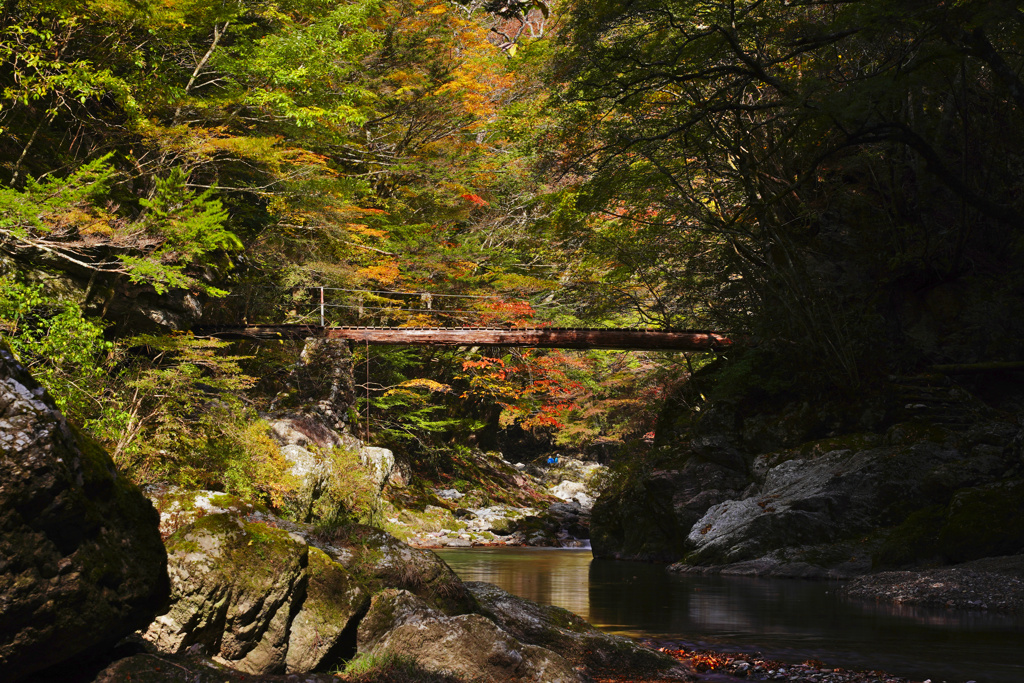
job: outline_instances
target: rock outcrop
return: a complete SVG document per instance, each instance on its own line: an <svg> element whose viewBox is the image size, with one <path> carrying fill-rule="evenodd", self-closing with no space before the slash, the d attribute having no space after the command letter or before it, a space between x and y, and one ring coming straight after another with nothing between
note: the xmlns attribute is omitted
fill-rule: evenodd
<svg viewBox="0 0 1024 683"><path fill-rule="evenodd" d="M264 674L321 670L344 661L354 653L355 625L368 606L369 593L347 569L317 548L311 547L303 535L278 526L270 520L229 511L205 515L175 532L167 541L172 593L171 610L151 623L145 637L161 652L177 655L197 646L236 670Z"/></svg>
<svg viewBox="0 0 1024 683"><path fill-rule="evenodd" d="M678 559L684 552L684 543L690 529L712 505L741 496L750 483L744 460L732 446L708 447L691 449L680 457L661 464L646 477L612 489L601 495L594 506L591 522L591 541L595 557L669 562Z"/></svg>
<svg viewBox="0 0 1024 683"><path fill-rule="evenodd" d="M877 406L851 419L850 425L874 425L878 430L853 431L827 406L815 410L802 403L780 411L774 424L765 414L745 415L727 405L712 408L685 437L677 428L675 444L663 436L644 469L616 479L594 506L591 533L595 556L677 562L673 570L790 576L848 577L879 568L911 566L923 562L959 562L989 555L1019 552L1024 526L1017 490L1023 473L1017 425L984 417L984 411L965 399L958 399L964 408L955 424L917 417L879 428ZM902 405L891 414L902 419L917 405ZM814 440L807 437L823 432L838 435ZM964 423L969 407L974 417Z"/></svg>
<svg viewBox="0 0 1024 683"><path fill-rule="evenodd" d="M339 486L353 475L349 471L354 463L361 468L368 496L378 502L381 490L391 480L396 468L394 454L386 448L368 446L348 432L354 395L350 350L346 343L321 339L307 339L299 360L285 382L285 387L274 401L274 409L266 416L272 435L289 465L289 472L299 484L288 498L289 516L304 522L320 519L336 519L339 513Z"/></svg>
<svg viewBox="0 0 1024 683"><path fill-rule="evenodd" d="M514 595L492 584L480 582L467 582L466 585L479 604L478 611L521 642L546 648L560 655L576 668L582 666L592 670L619 669L638 677L656 674L682 680L692 680L691 672L682 668L672 657L639 645L631 639L602 632L572 612L559 607L542 605Z"/></svg>
<svg viewBox="0 0 1024 683"><path fill-rule="evenodd" d="M144 636L163 654L181 654L200 645L202 651L238 670L255 674L270 674L329 670L355 655L356 626L367 610L371 594L387 587L398 587L419 595L441 613L461 614L471 611L476 604L452 570L433 553L407 546L383 531L355 524L341 526L329 533L319 533L312 526L283 520L225 494L153 489L167 539L169 570L173 588L171 609L152 623Z"/></svg>
<svg viewBox="0 0 1024 683"><path fill-rule="evenodd" d="M454 673L467 679L492 683L577 683L585 680L565 659L548 649L521 643L486 617L476 614L449 616L431 607L422 599L405 590L387 589L375 595L370 609L358 629L358 649L360 653L379 655L387 653L403 655L411 658L426 671Z"/></svg>
<svg viewBox="0 0 1024 683"><path fill-rule="evenodd" d="M0 343L0 679L13 682L34 671L84 653L101 651L135 630L148 624L163 606L168 594L166 555L159 534L157 513L138 489L118 473L111 459L100 447L70 427L45 392L16 361L10 351Z"/></svg>
<svg viewBox="0 0 1024 683"><path fill-rule="evenodd" d="M690 528L683 547L683 567L732 565L731 572L745 568L754 573L846 576L862 573L876 566L928 560L955 562L1018 551L1024 541L1024 514L1019 502L1019 480L1005 479L1015 465L1011 449L986 442L1010 442L1014 430L1008 425L990 424L959 434L923 424L903 423L893 426L885 435L858 434L812 442L799 448L760 455L751 463L752 484L745 496L715 504Z"/></svg>

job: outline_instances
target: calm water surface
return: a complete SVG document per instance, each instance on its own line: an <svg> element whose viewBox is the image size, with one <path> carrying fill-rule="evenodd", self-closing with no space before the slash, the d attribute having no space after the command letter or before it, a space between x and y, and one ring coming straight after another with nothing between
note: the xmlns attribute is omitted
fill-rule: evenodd
<svg viewBox="0 0 1024 683"><path fill-rule="evenodd" d="M515 548L479 548L436 551L465 580L486 581L534 601L568 608L604 630L635 637L667 638L692 645L742 652L756 652L793 662L814 658L831 665L857 669L879 669L918 680L929 678L935 683L1024 683L1024 619L1002 615L881 605L842 598L835 593L836 583L795 580L681 576L667 573L662 565L592 559L590 550Z"/></svg>

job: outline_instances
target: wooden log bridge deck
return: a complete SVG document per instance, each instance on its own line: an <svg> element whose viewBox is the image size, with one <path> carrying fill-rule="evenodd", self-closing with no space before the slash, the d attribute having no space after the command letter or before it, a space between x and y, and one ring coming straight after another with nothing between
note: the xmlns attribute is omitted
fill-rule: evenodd
<svg viewBox="0 0 1024 683"><path fill-rule="evenodd" d="M607 328L489 328L367 327L324 327L313 325L199 326L192 331L198 336L238 339L277 340L319 337L371 344L459 346L539 347L548 348L638 350L707 351L728 349L734 344L730 338L713 332L695 331L667 331L647 329Z"/></svg>

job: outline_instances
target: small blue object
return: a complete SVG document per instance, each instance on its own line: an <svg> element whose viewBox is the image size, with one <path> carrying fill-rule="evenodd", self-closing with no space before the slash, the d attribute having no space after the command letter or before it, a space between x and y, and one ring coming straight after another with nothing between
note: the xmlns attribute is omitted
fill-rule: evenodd
<svg viewBox="0 0 1024 683"><path fill-rule="evenodd" d="M551 465L556 464L557 464L558 460L557 456L549 456L548 460L547 458L547 463Z"/></svg>

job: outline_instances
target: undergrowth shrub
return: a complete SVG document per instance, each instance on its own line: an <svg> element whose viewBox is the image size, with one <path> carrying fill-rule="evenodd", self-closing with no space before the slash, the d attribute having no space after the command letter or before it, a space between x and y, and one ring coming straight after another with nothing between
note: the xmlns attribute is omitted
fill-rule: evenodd
<svg viewBox="0 0 1024 683"><path fill-rule="evenodd" d="M311 517L316 520L320 530L327 531L335 527L354 522L380 527L385 506L380 489L360 460L359 452L340 446L327 449L323 455L327 465L328 479L323 491L313 504Z"/></svg>
<svg viewBox="0 0 1024 683"><path fill-rule="evenodd" d="M278 507L296 484L266 422L242 398L255 380L242 372L238 364L242 357L230 354L230 343L178 334L162 336L144 335L114 342L103 339L103 321L87 319L77 303L46 295L43 285L22 282L11 275L0 276L0 332L25 366L46 389L67 419L98 440L109 452L118 466L137 484L163 483L189 488L220 490Z"/></svg>

